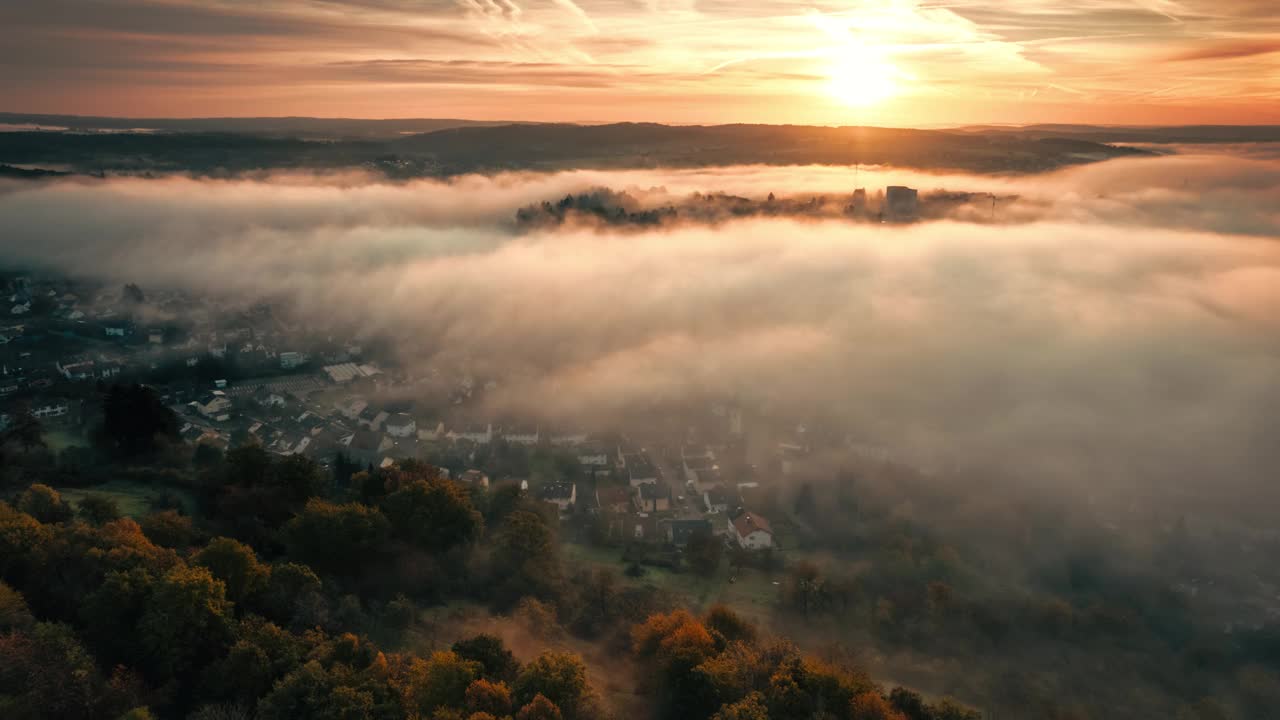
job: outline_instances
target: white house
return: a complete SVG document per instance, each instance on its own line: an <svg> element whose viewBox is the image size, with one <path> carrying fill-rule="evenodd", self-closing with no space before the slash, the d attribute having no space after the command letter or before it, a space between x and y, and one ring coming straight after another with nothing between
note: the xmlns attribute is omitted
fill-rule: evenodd
<svg viewBox="0 0 1280 720"><path fill-rule="evenodd" d="M335 409L342 415L348 419L352 420L356 420L364 410L368 408L368 403L364 399L356 397L352 397L334 404Z"/></svg>
<svg viewBox="0 0 1280 720"><path fill-rule="evenodd" d="M486 444L492 441L492 424L485 423L468 425L458 428L449 431L448 436L454 440L465 440L479 444Z"/></svg>
<svg viewBox="0 0 1280 720"><path fill-rule="evenodd" d="M403 413L396 413L388 417L384 422L383 427L385 432L392 437L401 438L415 437L417 433L417 426L415 420L407 414Z"/></svg>
<svg viewBox="0 0 1280 720"><path fill-rule="evenodd" d="M531 427L525 426L513 426L503 432L503 436L508 442L528 446L534 446L538 444L540 436L539 429L536 425Z"/></svg>
<svg viewBox="0 0 1280 720"><path fill-rule="evenodd" d="M754 550L767 549L773 546L773 533L766 518L748 512L744 512L728 523L734 538L741 547Z"/></svg>
<svg viewBox="0 0 1280 720"><path fill-rule="evenodd" d="M216 390L189 404L196 409L199 414L206 417L221 419L232 404L224 392Z"/></svg>
<svg viewBox="0 0 1280 720"><path fill-rule="evenodd" d="M36 418L41 419L65 416L69 411L69 406L64 402L51 402L37 407L33 406L30 412Z"/></svg>
<svg viewBox="0 0 1280 720"><path fill-rule="evenodd" d="M610 454L607 450L599 446L587 445L580 447L577 451L577 456L578 462L582 465L596 467L607 467L610 463Z"/></svg>
<svg viewBox="0 0 1280 720"><path fill-rule="evenodd" d="M576 500L576 484L572 482L555 482L544 485L539 492L539 496L542 500L556 505L561 512L567 512Z"/></svg>
<svg viewBox="0 0 1280 720"><path fill-rule="evenodd" d="M65 362L61 361L55 363L55 367L62 376L69 380L81 380L92 379L95 375L95 364L92 360L79 356L71 359Z"/></svg>

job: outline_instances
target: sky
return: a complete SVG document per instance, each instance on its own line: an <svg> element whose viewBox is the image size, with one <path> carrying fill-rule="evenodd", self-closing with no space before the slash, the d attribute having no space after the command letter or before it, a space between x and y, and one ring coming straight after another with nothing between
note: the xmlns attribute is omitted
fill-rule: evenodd
<svg viewBox="0 0 1280 720"><path fill-rule="evenodd" d="M293 115L366 118L444 117L501 120L603 122L876 124L925 127L974 123L1233 124L1280 123L1280 17L1275 0L860 0L315 0L21 0L0 4L0 109L9 111L151 117L254 116Z"/></svg>

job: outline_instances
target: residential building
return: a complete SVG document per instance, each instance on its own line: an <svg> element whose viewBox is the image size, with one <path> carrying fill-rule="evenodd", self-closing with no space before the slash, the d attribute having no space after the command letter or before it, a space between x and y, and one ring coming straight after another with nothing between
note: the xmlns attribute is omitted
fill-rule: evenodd
<svg viewBox="0 0 1280 720"><path fill-rule="evenodd" d="M403 438L416 437L417 431L417 426L414 418L404 413L396 413L391 415L384 421L383 426L386 433L391 436L397 438Z"/></svg>
<svg viewBox="0 0 1280 720"><path fill-rule="evenodd" d="M733 537L741 548L756 550L772 548L775 540L768 520L762 516L744 511L728 522Z"/></svg>
<svg viewBox="0 0 1280 720"><path fill-rule="evenodd" d="M568 481L546 483L538 490L538 496L542 500L556 505L562 513L568 511L573 505L577 499L576 484Z"/></svg>
<svg viewBox="0 0 1280 720"><path fill-rule="evenodd" d="M680 547L684 547L688 544L690 537L699 532L712 533L712 525L709 520L701 518L686 518L684 519L672 519L666 520L661 523L664 528L667 542Z"/></svg>
<svg viewBox="0 0 1280 720"><path fill-rule="evenodd" d="M639 511L644 512L669 512L672 507L672 491L669 485L664 482L655 481L641 484L635 490Z"/></svg>

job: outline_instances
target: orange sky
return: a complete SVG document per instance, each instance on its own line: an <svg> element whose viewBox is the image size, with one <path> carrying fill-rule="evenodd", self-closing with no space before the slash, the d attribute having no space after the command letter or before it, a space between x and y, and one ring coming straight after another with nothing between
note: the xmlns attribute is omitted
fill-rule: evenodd
<svg viewBox="0 0 1280 720"><path fill-rule="evenodd" d="M866 0L846 2L723 0L35 0L0 4L0 111L135 116L238 116L455 117L516 120L811 123L928 126L989 122L1186 123L1280 123L1280 0L1004 0Z"/></svg>

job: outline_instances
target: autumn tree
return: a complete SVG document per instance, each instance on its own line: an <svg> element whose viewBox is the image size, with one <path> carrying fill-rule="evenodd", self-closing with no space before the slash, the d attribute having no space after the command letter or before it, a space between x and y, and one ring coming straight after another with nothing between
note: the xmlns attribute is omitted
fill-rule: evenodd
<svg viewBox="0 0 1280 720"><path fill-rule="evenodd" d="M359 503L337 504L313 498L306 505L303 511L285 526L285 538L291 556L314 567L341 574L352 574L385 548L391 530L386 517L378 510Z"/></svg>
<svg viewBox="0 0 1280 720"><path fill-rule="evenodd" d="M118 503L112 498L101 494L92 493L84 496L78 503L77 512L78 516L93 525L100 525L120 518L121 514Z"/></svg>
<svg viewBox="0 0 1280 720"><path fill-rule="evenodd" d="M543 695L536 695L516 713L515 720L562 720L563 715L557 705Z"/></svg>
<svg viewBox="0 0 1280 720"><path fill-rule="evenodd" d="M529 595L547 600L555 594L559 586L560 572L558 550L553 532L541 516L525 510L517 510L508 515L493 542L492 561L499 603L511 603L523 595Z"/></svg>
<svg viewBox="0 0 1280 720"><path fill-rule="evenodd" d="M466 702L468 689L479 676L482 669L479 663L463 659L451 651L436 651L426 659L416 659L411 663L408 674L406 696L407 704L427 717L441 708L461 708Z"/></svg>
<svg viewBox="0 0 1280 720"><path fill-rule="evenodd" d="M45 524L64 522L71 519L74 513L73 508L65 502L57 491L46 485L37 483L30 486L20 495L17 504L18 510L31 516L40 522Z"/></svg>
<svg viewBox="0 0 1280 720"><path fill-rule="evenodd" d="M515 680L519 667L519 663L505 645L501 638L490 634L480 634L475 636L455 642L451 649L461 658L479 663L482 669L482 674L485 678L509 683Z"/></svg>
<svg viewBox="0 0 1280 720"><path fill-rule="evenodd" d="M251 594L259 592L266 584L270 569L260 562L252 548L231 538L219 537L212 540L191 558L194 563L209 569L213 576L225 584L227 599L235 603L240 603Z"/></svg>
<svg viewBox="0 0 1280 720"><path fill-rule="evenodd" d="M416 480L387 496L381 504L396 536L425 550L439 552L470 542L479 536L483 527L482 517L472 506L469 496L460 484L444 478L433 478L429 480Z"/></svg>
<svg viewBox="0 0 1280 720"><path fill-rule="evenodd" d="M170 509L150 513L138 521L143 532L153 543L167 548L182 549L190 546L195 540L196 533L190 518L180 514L174 510Z"/></svg>
<svg viewBox="0 0 1280 720"><path fill-rule="evenodd" d="M740 700L730 704L724 705L711 716L711 720L770 720L768 709L765 704L763 695L758 692L753 692Z"/></svg>
<svg viewBox="0 0 1280 720"><path fill-rule="evenodd" d="M481 678L474 681L467 687L465 695L467 709L473 713L488 713L496 717L502 717L511 714L511 692L505 683L492 681Z"/></svg>
<svg viewBox="0 0 1280 720"><path fill-rule="evenodd" d="M204 568L179 566L171 570L158 580L138 625L139 638L154 673L159 677L180 677L207 664L222 653L230 643L232 634L232 604L225 598L225 585Z"/></svg>
<svg viewBox="0 0 1280 720"><path fill-rule="evenodd" d="M516 701L523 705L533 702L538 695L544 696L554 704L568 720L577 717L578 710L586 700L589 690L585 666L578 655L565 652L545 651L521 669L513 688Z"/></svg>

